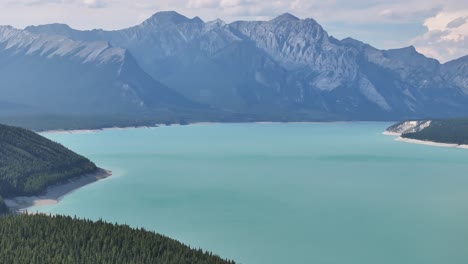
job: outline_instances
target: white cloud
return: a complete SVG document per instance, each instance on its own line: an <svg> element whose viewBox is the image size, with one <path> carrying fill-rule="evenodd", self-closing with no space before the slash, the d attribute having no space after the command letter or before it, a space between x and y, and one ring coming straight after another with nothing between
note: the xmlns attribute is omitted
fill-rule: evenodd
<svg viewBox="0 0 468 264"><path fill-rule="evenodd" d="M203 8L218 8L219 6L219 1L217 0L189 0L187 4L187 7L190 8L198 9Z"/></svg>
<svg viewBox="0 0 468 264"><path fill-rule="evenodd" d="M272 18L287 11L303 18L311 17L320 22L341 22L351 24L385 23L398 24L410 22L421 22L426 18L434 15L440 10L456 10L462 7L468 8L468 2L460 4L460 0L396 0L392 1L384 0L249 0L136 0L130 1L126 0L0 0L0 23L6 17L10 17L13 23L28 23L41 17L46 13L50 19L60 20L62 13L67 17L82 15L83 24L86 24L87 7L104 7L100 19L101 23L96 23L96 27L113 23L117 26L124 24L129 27L134 23L134 19L144 14L150 15L155 12L165 10L174 10L190 17L199 16L206 20L220 18L228 22L241 19L253 19L257 17ZM51 8L50 12L44 12L35 8L46 4ZM116 16L112 14L126 9L127 15L123 16Z"/></svg>
<svg viewBox="0 0 468 264"><path fill-rule="evenodd" d="M102 8L106 6L107 5L105 1L103 0L84 0L82 1L85 6L91 8Z"/></svg>
<svg viewBox="0 0 468 264"><path fill-rule="evenodd" d="M443 62L459 58L468 54L468 9L449 12L441 12L436 15L425 20L424 25L427 29L427 32L413 39L412 42L416 47L418 51L428 56L433 57Z"/></svg>

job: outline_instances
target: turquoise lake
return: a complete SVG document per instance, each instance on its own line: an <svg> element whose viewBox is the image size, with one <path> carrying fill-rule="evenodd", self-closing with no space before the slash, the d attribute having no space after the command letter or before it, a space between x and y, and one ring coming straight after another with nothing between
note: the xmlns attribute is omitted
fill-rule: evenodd
<svg viewBox="0 0 468 264"><path fill-rule="evenodd" d="M91 159L99 166L113 171L114 176L80 189L65 197L59 204L34 208L30 210L56 214L64 214L97 220L101 219L156 231L195 247L200 247L240 263L267 264L309 263L316 264L468 264L468 150L435 147L398 142L393 137L381 135L390 123L332 123L328 124L227 124L175 126L146 129L111 130L95 133L61 133L44 135Z"/></svg>

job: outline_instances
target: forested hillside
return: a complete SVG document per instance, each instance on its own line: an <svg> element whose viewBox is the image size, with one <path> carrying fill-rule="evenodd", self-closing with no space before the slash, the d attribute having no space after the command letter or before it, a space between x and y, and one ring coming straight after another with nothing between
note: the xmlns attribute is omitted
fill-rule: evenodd
<svg viewBox="0 0 468 264"><path fill-rule="evenodd" d="M2 197L0 195L0 216L9 212L9 210L4 201Z"/></svg>
<svg viewBox="0 0 468 264"><path fill-rule="evenodd" d="M427 141L431 141L443 143L447 143L464 145L468 144L468 119L445 119L441 120L435 120L431 121L430 125L422 130L411 133L406 133L402 135L402 137Z"/></svg>
<svg viewBox="0 0 468 264"><path fill-rule="evenodd" d="M233 263L233 261L227 261L202 250L194 250L172 239L150 232L141 229L137 230L126 226L109 224L101 221L95 222L84 220L79 220L64 216L26 215L0 217L0 263L8 263L13 264L18 263L107 263L111 264L118 263L157 263L162 264L177 263L184 264L195 263L212 264Z"/></svg>
<svg viewBox="0 0 468 264"><path fill-rule="evenodd" d="M97 167L87 159L71 151L59 144L51 141L29 130L2 125L0 125L0 196L7 198L15 196L30 195L35 195L45 191L48 186L66 181L72 178L85 174L92 173L97 171Z"/></svg>

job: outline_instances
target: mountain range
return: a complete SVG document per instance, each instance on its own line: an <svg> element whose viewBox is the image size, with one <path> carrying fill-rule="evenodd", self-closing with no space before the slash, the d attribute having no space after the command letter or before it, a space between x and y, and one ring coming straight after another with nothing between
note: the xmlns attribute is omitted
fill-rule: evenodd
<svg viewBox="0 0 468 264"><path fill-rule="evenodd" d="M331 36L313 19L300 19L290 14L284 14L269 21L239 21L228 24L220 20L205 22L197 17L191 19L171 11L157 13L139 25L125 29L113 31L98 30L80 31L63 24L54 24L28 27L23 30L6 27L0 27L0 113L33 112L83 114L124 114L155 116L169 115L177 119L213 121L265 120L278 121L353 120L390 120L435 117L452 117L468 115L468 56L444 64L420 54L412 46L394 50L381 50L351 38L339 40Z"/></svg>

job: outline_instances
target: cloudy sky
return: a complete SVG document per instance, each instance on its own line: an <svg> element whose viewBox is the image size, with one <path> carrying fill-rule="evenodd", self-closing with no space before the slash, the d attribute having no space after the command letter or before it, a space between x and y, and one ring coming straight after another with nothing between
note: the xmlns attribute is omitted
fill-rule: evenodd
<svg viewBox="0 0 468 264"><path fill-rule="evenodd" d="M198 16L207 21L219 18L227 22L238 20L267 20L283 13L288 12L302 18L312 17L316 20L332 35L338 38L342 38L350 36L371 44L378 48L394 48L413 45L422 53L430 57L436 58L443 62L463 56L468 54L468 1L464 0L298 0L130 0L0 0L0 25L10 25L20 28L31 25L61 22L79 29L91 29L95 28L116 29L132 26L141 22L157 11L174 10L189 17Z"/></svg>

